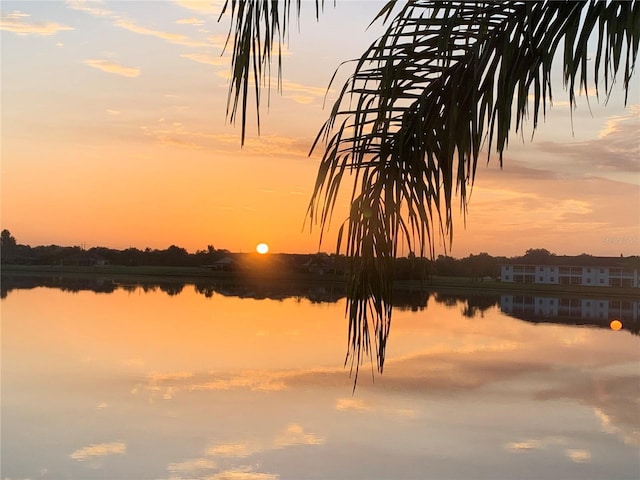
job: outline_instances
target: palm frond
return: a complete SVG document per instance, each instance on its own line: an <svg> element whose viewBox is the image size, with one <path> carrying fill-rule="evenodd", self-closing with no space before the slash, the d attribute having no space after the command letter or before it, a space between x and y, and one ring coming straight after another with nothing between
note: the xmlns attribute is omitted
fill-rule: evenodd
<svg viewBox="0 0 640 480"><path fill-rule="evenodd" d="M282 80L282 47L285 43L291 20L291 8L295 8L297 18L299 17L302 0L226 0L220 15L219 20L226 14L230 15L230 26L227 38L227 46L231 41L233 45L232 55L231 76L226 115L232 123L241 114L241 144L245 142L248 101L251 85L255 99L257 127L260 131L260 117L261 93L264 86L270 94L272 53L277 52L277 89L281 90ZM318 17L325 0L315 0L316 19Z"/></svg>
<svg viewBox="0 0 640 480"><path fill-rule="evenodd" d="M482 147L499 156L500 165L512 131L521 132L525 121L530 119L534 132L552 99L552 66L560 62L571 106L575 104L575 92L594 82L597 98L604 87L606 98L620 71L624 90L628 92L640 44L640 7L637 1L519 1L485 2L410 0L404 2L388 1L375 18L388 24L386 32L364 52L338 97L311 150L324 143L324 151L307 215L320 227L320 240L326 231L345 177L352 179L351 209L336 238L338 254L343 244L352 263L347 304L349 331L347 359L356 375L364 356L372 356L372 336L379 370L383 369L392 310L393 261L402 243L414 254L434 256L437 238L449 246L453 239L453 198L457 191L464 215ZM230 8L231 22L228 40L233 42L232 74L226 113L233 122L241 114L244 144L249 88L252 84L259 129L262 86L270 88L272 52L278 51L278 88L281 81L281 49L288 30L292 6L299 16L301 0L227 0L223 14ZM593 35L598 40L594 58L591 63L588 42ZM315 0L317 17L324 2Z"/></svg>
<svg viewBox="0 0 640 480"><path fill-rule="evenodd" d="M308 212L324 232L328 225L345 173L352 173L354 188L346 232L346 255L352 260L347 309L350 324L348 357L357 371L364 354L371 353L371 331L374 335L378 368L382 372L391 316L393 262L400 242L405 242L411 252L433 256L435 241L439 237L449 246L453 238L453 196L457 192L464 213L483 144L499 155L500 165L512 131L520 131L533 105L533 130L552 99L551 70L557 52L562 54L564 80L573 108L576 86L587 90L590 69L596 81L604 71L604 87L607 91L624 63L623 84L627 91L636 60L640 35L640 9L636 2L453 2L418 0L406 2L393 17L386 31L358 60L355 71L343 88L313 147L324 141L326 145ZM595 30L600 40L592 69L588 68L587 41ZM396 3L391 1L378 16L388 16ZM340 230L338 244L340 249L344 229Z"/></svg>

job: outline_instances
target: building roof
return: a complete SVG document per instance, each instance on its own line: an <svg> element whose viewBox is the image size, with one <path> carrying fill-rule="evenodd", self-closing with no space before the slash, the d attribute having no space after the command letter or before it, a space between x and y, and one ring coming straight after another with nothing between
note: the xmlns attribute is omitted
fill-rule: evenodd
<svg viewBox="0 0 640 480"><path fill-rule="evenodd" d="M531 258L526 256L511 258L504 263L510 265L568 266L579 266L602 267L633 269L640 267L640 257L609 257L585 255L571 256L565 256L554 255L543 258Z"/></svg>

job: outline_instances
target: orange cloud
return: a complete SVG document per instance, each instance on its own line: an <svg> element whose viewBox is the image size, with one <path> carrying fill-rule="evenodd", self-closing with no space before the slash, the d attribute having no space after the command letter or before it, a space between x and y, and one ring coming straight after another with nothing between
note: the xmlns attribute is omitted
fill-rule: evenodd
<svg viewBox="0 0 640 480"><path fill-rule="evenodd" d="M72 27L52 22L30 22L26 19L31 15L17 11L6 14L3 14L0 20L0 30L10 31L19 35L35 35L48 36L53 35L61 31L76 30Z"/></svg>
<svg viewBox="0 0 640 480"><path fill-rule="evenodd" d="M113 25L117 26L137 34L146 35L160 38L171 43L192 47L210 47L211 45L207 43L190 40L187 36L180 34L176 34L152 29L138 25L131 21L121 18L117 18Z"/></svg>
<svg viewBox="0 0 640 480"><path fill-rule="evenodd" d="M192 53L190 54L181 54L180 56L191 60L200 63L216 66L226 65L229 64L229 60L223 57L200 53Z"/></svg>
<svg viewBox="0 0 640 480"><path fill-rule="evenodd" d="M105 72L123 76L128 77L138 77L140 74L140 69L133 67L129 67L125 66L106 60L93 59L89 59L84 61L85 64L94 68L96 68Z"/></svg>

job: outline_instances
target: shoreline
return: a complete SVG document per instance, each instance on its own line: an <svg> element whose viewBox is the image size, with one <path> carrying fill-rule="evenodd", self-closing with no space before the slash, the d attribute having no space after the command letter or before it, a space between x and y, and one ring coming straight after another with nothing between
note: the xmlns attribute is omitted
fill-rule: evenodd
<svg viewBox="0 0 640 480"><path fill-rule="evenodd" d="M207 281L254 282L267 281L271 282L316 284L346 287L347 281L344 277L340 278L330 274L324 275L305 273L277 272L272 271L262 272L241 271L233 272L213 271L206 267L140 266L69 266L47 265L3 265L0 271L0 276L44 276L85 277L89 278L108 277L115 281L155 280L191 283ZM479 294L506 294L572 296L638 298L640 289L590 286L507 283L494 280L475 281L467 277L442 277L432 276L423 280L395 280L394 289L404 291L454 291Z"/></svg>

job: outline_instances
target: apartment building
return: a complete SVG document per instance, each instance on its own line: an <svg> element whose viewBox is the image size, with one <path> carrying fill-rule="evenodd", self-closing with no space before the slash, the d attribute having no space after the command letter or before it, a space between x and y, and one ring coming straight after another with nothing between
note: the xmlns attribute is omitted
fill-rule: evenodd
<svg viewBox="0 0 640 480"><path fill-rule="evenodd" d="M562 285L572 285L635 288L640 287L638 269L629 267L620 263L619 259L606 257L594 257L590 258L592 265L577 264L577 260L585 260L580 257L551 257L548 264L537 264L513 263L501 265L501 281L511 283L524 283Z"/></svg>

